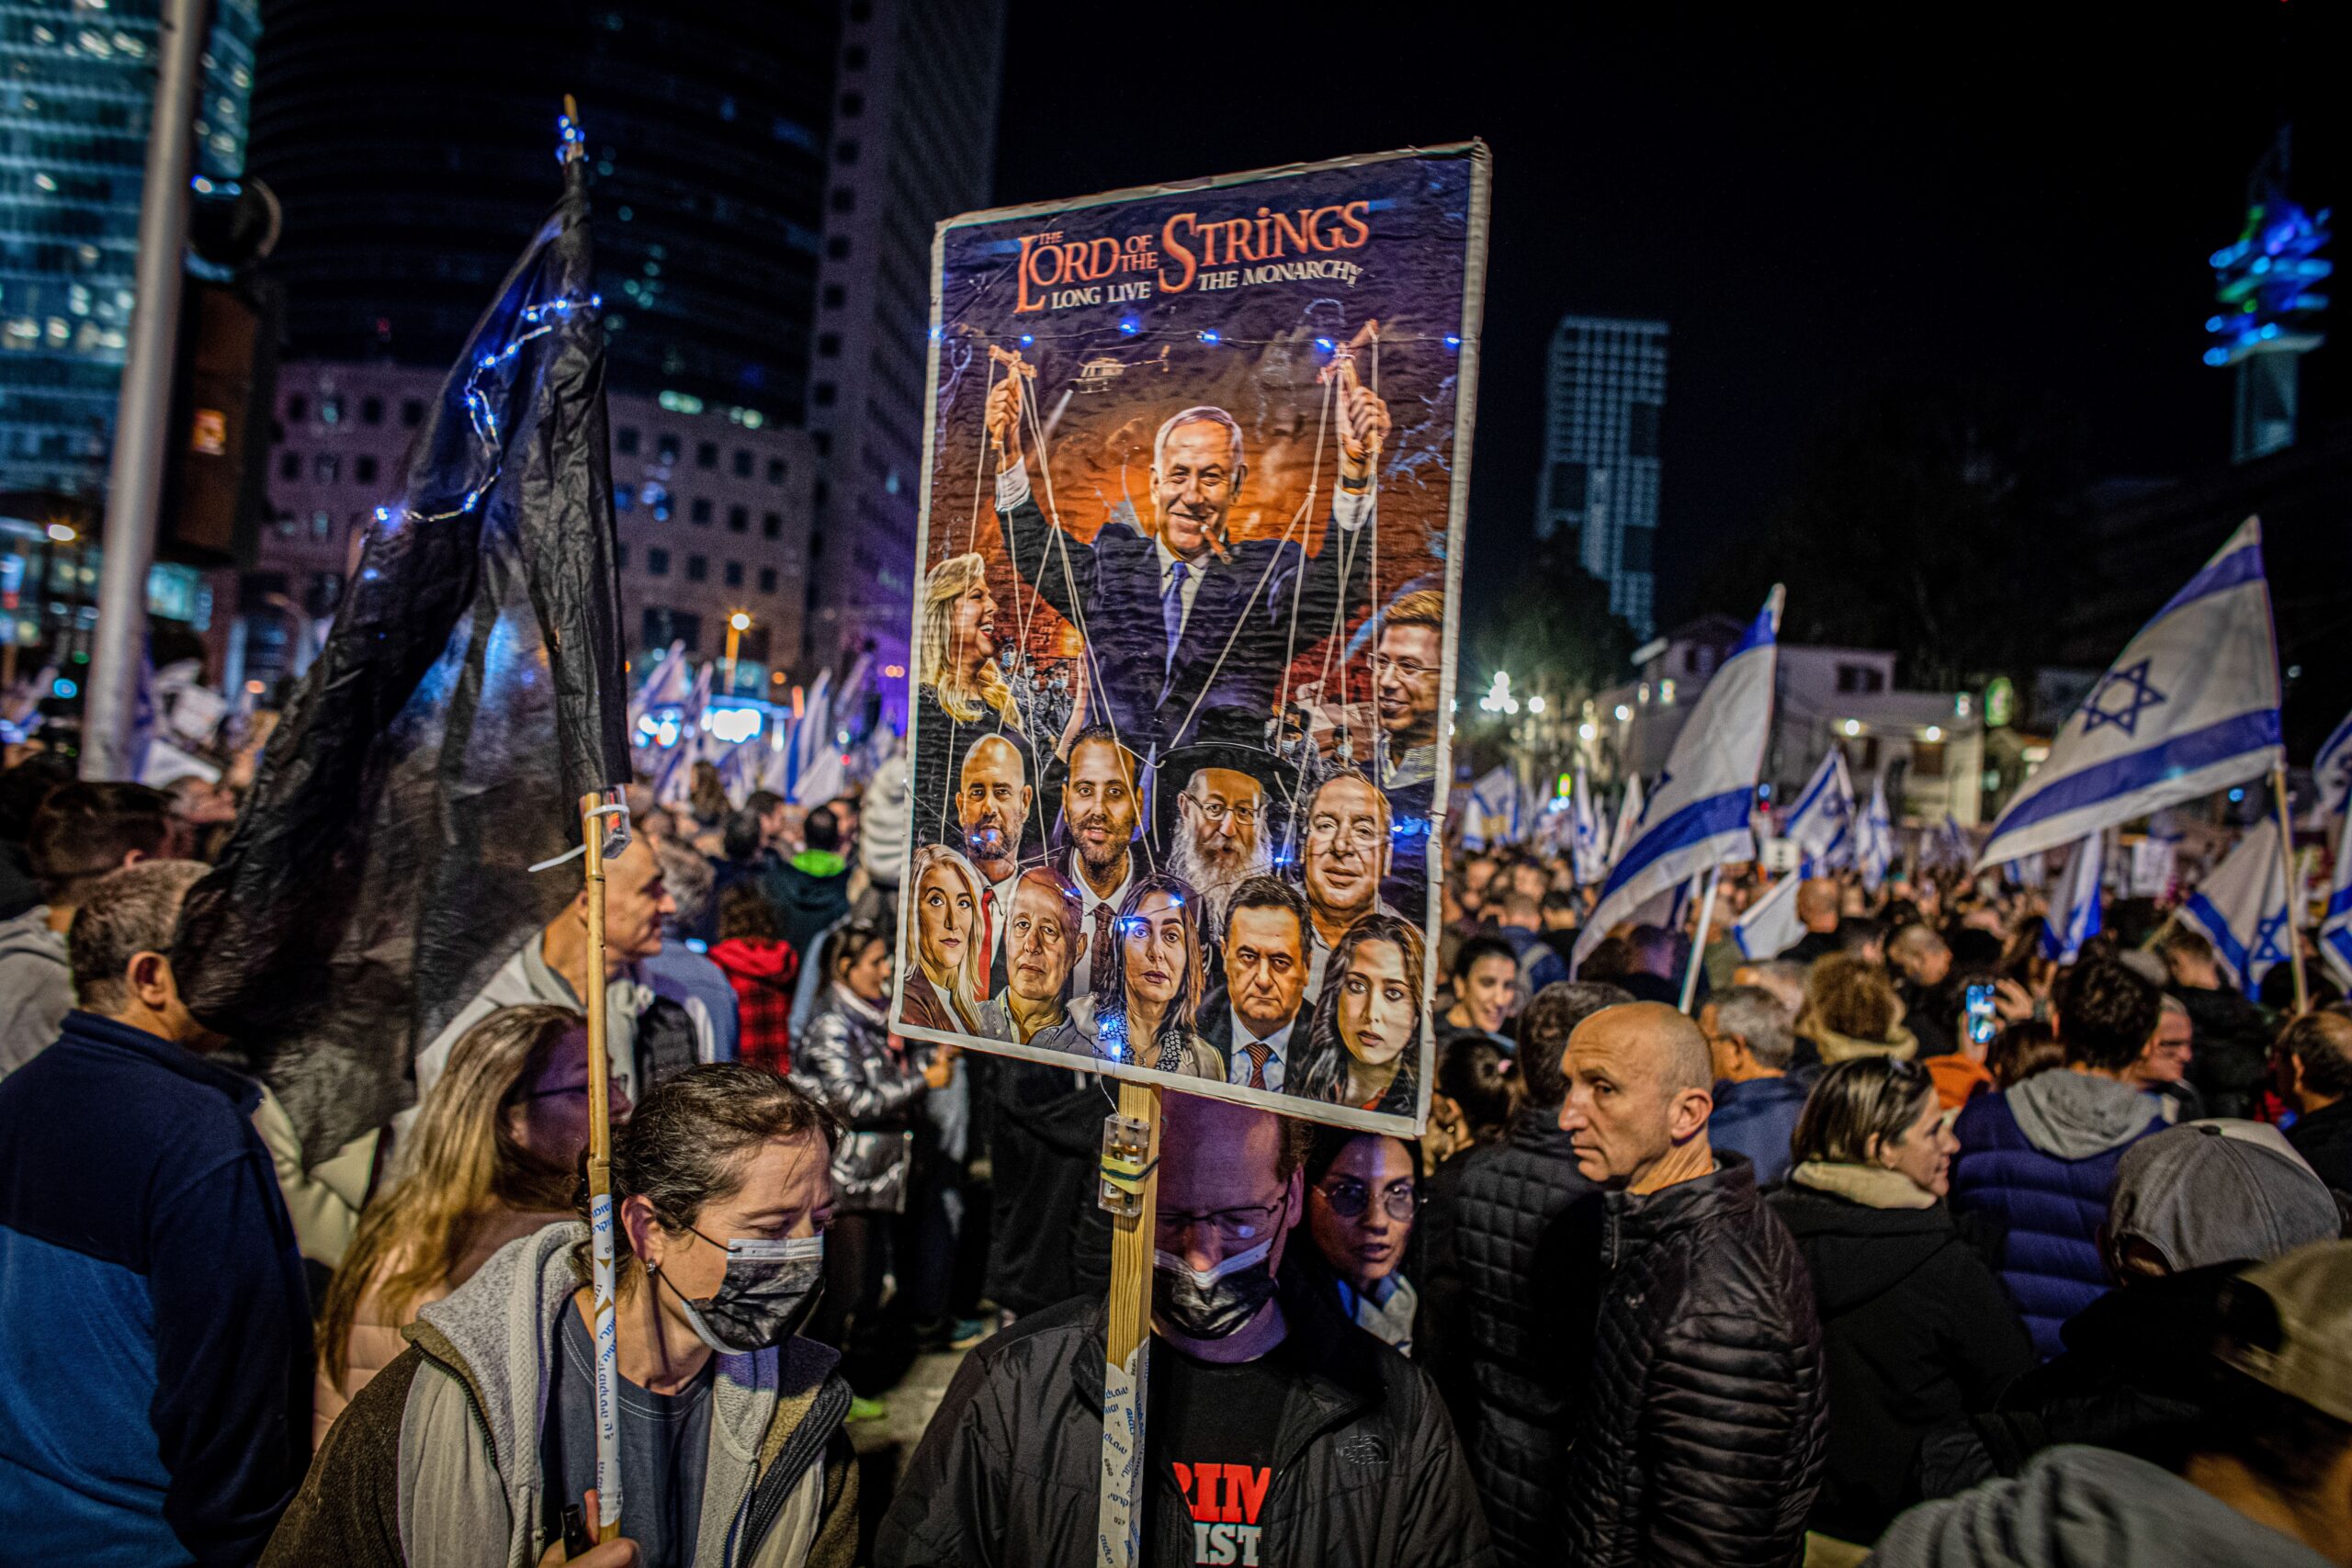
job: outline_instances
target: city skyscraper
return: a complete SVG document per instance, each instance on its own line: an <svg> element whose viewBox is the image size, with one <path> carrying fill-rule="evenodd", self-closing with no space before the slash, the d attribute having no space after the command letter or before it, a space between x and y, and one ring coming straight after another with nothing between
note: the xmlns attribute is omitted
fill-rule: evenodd
<svg viewBox="0 0 2352 1568"><path fill-rule="evenodd" d="M1654 551L1659 503L1659 439L1667 381L1667 322L1572 315L1562 318L1552 339L1547 379L1544 465L1539 482L1538 538L1573 537L1584 569L1608 585L1610 607L1645 639L1654 630Z"/></svg>
<svg viewBox="0 0 2352 1568"><path fill-rule="evenodd" d="M0 1L0 491L96 495L104 486L132 306L140 204L158 53L161 0ZM260 0L218 0L203 56L195 130L195 177L200 193L235 185L243 172Z"/></svg>
<svg viewBox="0 0 2352 1568"><path fill-rule="evenodd" d="M1003 28L1003 0L849 0L842 32L824 261L822 265L809 423L831 463L809 551L808 651L821 664L872 643L880 689L902 703L916 560L916 520L922 477L932 241L937 220L988 205L992 186Z"/></svg>
<svg viewBox="0 0 2352 1568"><path fill-rule="evenodd" d="M817 262L822 241L827 135L839 0L604 0L586 7L552 0L417 0L390 7L336 0L275 0L254 97L253 169L282 199L285 231L267 270L286 287L289 358L446 367L555 194L554 123L564 93L576 95L588 142L597 265L615 389L657 396L664 391L795 425L803 420Z"/></svg>

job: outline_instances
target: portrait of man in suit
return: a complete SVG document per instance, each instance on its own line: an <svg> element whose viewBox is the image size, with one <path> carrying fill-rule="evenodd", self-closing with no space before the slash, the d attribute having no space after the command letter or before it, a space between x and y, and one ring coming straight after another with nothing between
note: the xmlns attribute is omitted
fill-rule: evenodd
<svg viewBox="0 0 2352 1568"><path fill-rule="evenodd" d="M1309 915L1304 897L1292 885L1266 874L1242 881L1231 898L1221 957L1221 984L1203 1010L1201 1032L1226 1059L1228 1083L1276 1091L1283 1090L1295 1027L1306 1009Z"/></svg>
<svg viewBox="0 0 2352 1568"><path fill-rule="evenodd" d="M990 735L977 741L964 758L956 797L956 813L966 857L984 880L979 935L981 960L988 964L992 987L1001 980L1005 949L1005 922L1035 792L1025 780L1021 752L1002 736Z"/></svg>
<svg viewBox="0 0 2352 1568"><path fill-rule="evenodd" d="M1311 915L1309 987L1318 994L1330 953L1355 921L1369 913L1396 913L1381 897L1381 884L1389 868L1391 819L1386 796L1361 773L1344 770L1325 779L1311 795L1303 815L1305 832L1300 863L1305 893Z"/></svg>
<svg viewBox="0 0 2352 1568"><path fill-rule="evenodd" d="M1262 719L1275 709L1284 666L1250 640L1253 632L1277 637L1295 625L1316 636L1369 605L1372 551L1340 547L1373 517L1374 460L1390 427L1387 405L1351 377L1334 401L1338 471L1326 537L1311 557L1297 538L1235 539L1228 522L1250 474L1242 427L1226 409L1204 403L1174 412L1157 428L1149 473L1150 518L1144 526L1114 518L1089 542L1055 525L1033 496L1021 431L1024 378L1013 373L992 388L985 406L986 431L997 461L997 503L1015 570L1087 639L1095 711L1130 749L1148 760L1191 739L1204 712L1234 708Z"/></svg>

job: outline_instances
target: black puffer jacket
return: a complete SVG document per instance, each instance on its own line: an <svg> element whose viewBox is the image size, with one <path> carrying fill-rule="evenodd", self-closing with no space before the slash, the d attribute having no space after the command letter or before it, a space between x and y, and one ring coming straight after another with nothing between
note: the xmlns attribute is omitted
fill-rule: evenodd
<svg viewBox="0 0 2352 1568"><path fill-rule="evenodd" d="M1471 1150L1449 1164L1450 1213L1426 1213L1421 1230L1433 1240L1426 1296L1449 1305L1444 1364L1466 1367L1463 1433L1500 1563L1515 1568L1558 1562L1560 1487L1566 1450L1566 1409L1587 1366L1601 1208L1599 1189L1579 1173L1554 1107L1521 1110L1504 1141Z"/></svg>
<svg viewBox="0 0 2352 1568"><path fill-rule="evenodd" d="M2259 1007L2233 989L2174 986L2170 992L2183 1003L2191 1020L2193 1051L2188 1069L2188 1079L2202 1097L2208 1116L2249 1117L2268 1080L2267 1063L2273 1031Z"/></svg>
<svg viewBox="0 0 2352 1568"><path fill-rule="evenodd" d="M1074 1300L1023 1318L966 1358L916 1450L879 1529L873 1556L879 1568L1079 1568L1096 1561L1106 1313L1102 1302ZM1272 1480L1263 1506L1265 1568L1485 1568L1494 1560L1453 1428L1425 1372L1295 1289L1283 1297L1293 1325L1289 1344L1305 1374L1287 1397L1278 1428ZM1188 1505L1164 1463L1148 1479L1156 1508L1182 1510Z"/></svg>
<svg viewBox="0 0 2352 1568"><path fill-rule="evenodd" d="M1566 1527L1558 1561L1588 1568L1652 1568L1673 1563L1715 1568L1783 1568L1796 1562L1824 1468L1826 1420L1821 1341L1809 1280L1794 1240L1760 1201L1747 1161L1722 1154L1714 1173L1644 1196L1610 1192L1600 1257L1608 1276L1595 1327L1590 1383L1577 1404L1564 1493Z"/></svg>
<svg viewBox="0 0 2352 1568"><path fill-rule="evenodd" d="M1904 1506L1922 1439L1933 1427L1989 1407L2003 1385L2035 1364L2032 1342L1987 1265L1962 1241L1943 1203L1922 1208L1879 1207L1804 1184L1812 1167L1799 1167L1796 1183L1773 1194L1769 1203L1792 1231L1808 1265L1823 1328L1830 1414L1826 1474L1810 1528L1843 1541L1874 1541Z"/></svg>

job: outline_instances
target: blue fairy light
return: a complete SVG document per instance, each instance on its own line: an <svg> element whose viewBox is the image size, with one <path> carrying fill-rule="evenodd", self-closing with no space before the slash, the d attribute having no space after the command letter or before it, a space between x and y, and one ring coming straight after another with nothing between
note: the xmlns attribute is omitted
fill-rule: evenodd
<svg viewBox="0 0 2352 1568"><path fill-rule="evenodd" d="M1137 333L1140 330L1140 323L1136 319L1130 317L1122 320L1119 323L1119 329L1122 333L1131 335Z"/></svg>
<svg viewBox="0 0 2352 1568"><path fill-rule="evenodd" d="M1206 329L1198 333L1201 342L1212 345L1216 345L1221 342L1221 335L1216 329Z"/></svg>

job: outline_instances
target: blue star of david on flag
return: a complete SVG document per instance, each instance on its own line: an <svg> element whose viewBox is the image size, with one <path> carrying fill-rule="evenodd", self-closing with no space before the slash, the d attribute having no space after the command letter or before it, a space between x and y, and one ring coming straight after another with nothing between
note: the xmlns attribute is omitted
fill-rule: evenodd
<svg viewBox="0 0 2352 1568"><path fill-rule="evenodd" d="M2291 962L2291 955L2279 940L2288 918L2286 910L2282 908L2264 919L2258 926L2251 954L2251 964L2257 971L2266 970L2273 964Z"/></svg>
<svg viewBox="0 0 2352 1568"><path fill-rule="evenodd" d="M2090 734L2104 725L2112 725L2135 739L2141 713L2167 700L2165 694L2150 684L2147 678L2153 660L2143 659L2131 668L2110 671L2085 705L2085 735ZM2101 705L2120 688L2128 688L2123 694L2124 705L2119 710Z"/></svg>

